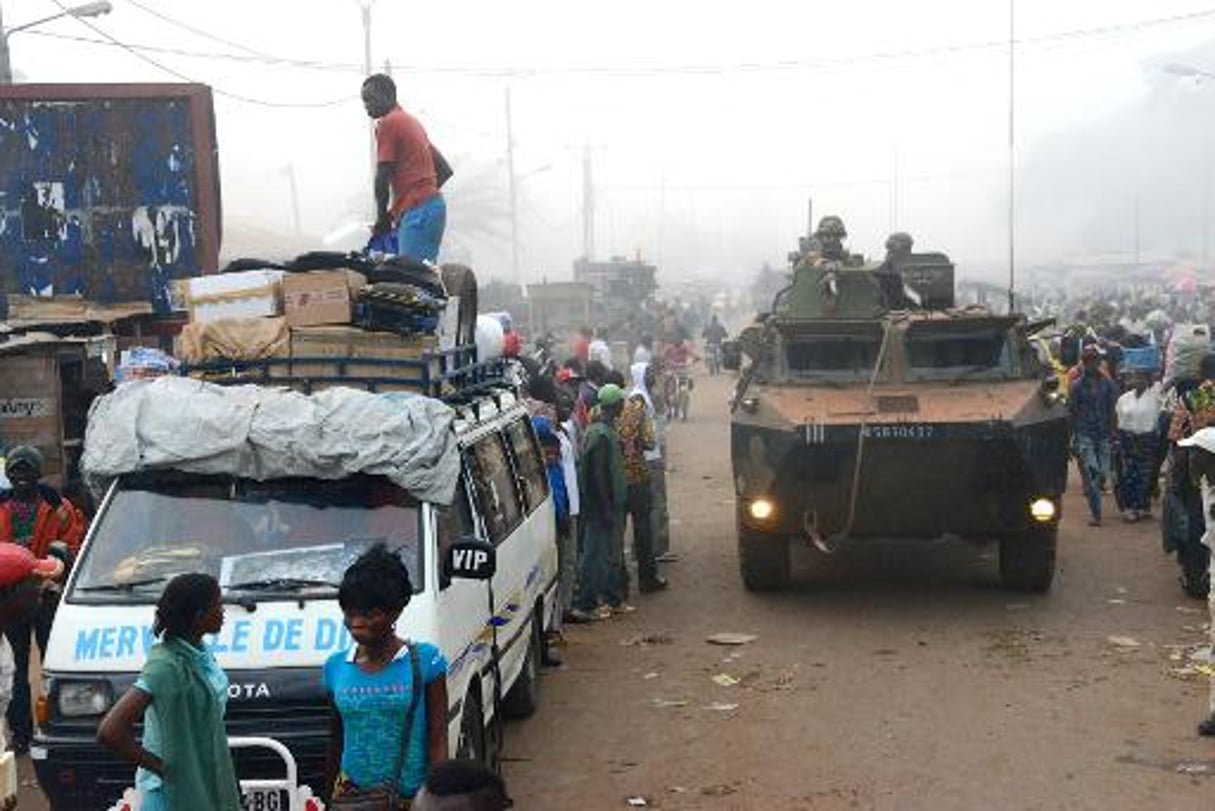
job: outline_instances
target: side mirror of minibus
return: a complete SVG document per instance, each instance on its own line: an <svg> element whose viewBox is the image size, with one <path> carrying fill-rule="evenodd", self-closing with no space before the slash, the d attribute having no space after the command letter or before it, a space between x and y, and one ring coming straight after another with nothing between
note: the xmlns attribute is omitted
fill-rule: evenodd
<svg viewBox="0 0 1215 811"><path fill-rule="evenodd" d="M496 551L493 545L473 535L466 535L458 539L448 550L444 566L447 577L453 579L490 580L496 572Z"/></svg>

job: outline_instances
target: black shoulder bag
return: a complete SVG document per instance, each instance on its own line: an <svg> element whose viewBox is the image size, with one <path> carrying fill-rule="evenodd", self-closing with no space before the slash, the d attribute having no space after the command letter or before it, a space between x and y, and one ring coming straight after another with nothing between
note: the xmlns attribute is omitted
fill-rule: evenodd
<svg viewBox="0 0 1215 811"><path fill-rule="evenodd" d="M433 145L429 147L436 174L436 186L441 189L444 185L453 175L454 171L442 153Z"/></svg>
<svg viewBox="0 0 1215 811"><path fill-rule="evenodd" d="M402 733L402 744L395 765L392 782L373 789L364 789L360 788L334 796L327 807L333 811L398 811L402 806L403 798L400 791L400 779L411 742L411 734L417 708L420 702L422 690L420 666L416 647L409 642L409 651L412 674L412 694Z"/></svg>

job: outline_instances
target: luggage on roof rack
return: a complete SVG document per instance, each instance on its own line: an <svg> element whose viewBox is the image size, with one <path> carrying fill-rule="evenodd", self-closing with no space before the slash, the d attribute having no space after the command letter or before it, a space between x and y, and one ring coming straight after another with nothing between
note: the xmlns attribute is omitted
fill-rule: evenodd
<svg viewBox="0 0 1215 811"><path fill-rule="evenodd" d="M374 392L404 391L450 400L460 400L484 391L509 386L506 361L501 359L485 362L477 362L475 345L440 349L432 335L408 339L388 333L377 333L342 327L315 327L292 330L291 356L244 360L220 360L181 365L180 374L218 384L253 384L287 387L307 394L333 387L348 387Z"/></svg>

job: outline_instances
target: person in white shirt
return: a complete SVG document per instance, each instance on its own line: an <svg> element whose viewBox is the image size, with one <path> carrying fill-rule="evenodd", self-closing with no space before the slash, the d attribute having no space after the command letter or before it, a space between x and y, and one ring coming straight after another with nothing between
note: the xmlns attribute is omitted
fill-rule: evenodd
<svg viewBox="0 0 1215 811"><path fill-rule="evenodd" d="M653 338L648 335L643 335L634 351L633 358L633 365L640 364L649 365L653 360Z"/></svg>
<svg viewBox="0 0 1215 811"><path fill-rule="evenodd" d="M1118 489L1125 520L1131 523L1151 516L1152 483L1158 467L1160 449L1159 422L1163 404L1159 384L1152 385L1148 372L1136 371L1132 377L1132 388L1120 396L1115 407L1118 432L1117 442L1119 465Z"/></svg>
<svg viewBox="0 0 1215 811"><path fill-rule="evenodd" d="M560 632L566 614L572 609L578 560L579 536L580 493L578 484L577 451L579 439L577 422L573 417L574 405L573 398L564 392L557 396L556 405L557 420L555 433L560 443L561 463L568 501L569 525L559 539L558 609L555 630Z"/></svg>
<svg viewBox="0 0 1215 811"><path fill-rule="evenodd" d="M589 361L593 361L598 360L609 371L613 370L613 366L610 348L606 340L606 332L602 327L596 330L594 338L589 345L588 352Z"/></svg>

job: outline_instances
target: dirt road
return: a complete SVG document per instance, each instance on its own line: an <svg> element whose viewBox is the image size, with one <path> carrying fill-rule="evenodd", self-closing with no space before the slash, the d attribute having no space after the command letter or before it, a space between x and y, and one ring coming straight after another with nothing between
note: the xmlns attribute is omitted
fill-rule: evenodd
<svg viewBox="0 0 1215 811"><path fill-rule="evenodd" d="M1066 500L1058 578L1049 596L1026 596L999 589L993 549L958 543L879 546L840 554L831 569L809 571L801 560L797 585L783 594L753 595L743 590L737 573L725 409L727 379L700 380L689 420L670 431L673 545L683 559L665 567L673 587L666 593L638 598L636 614L569 630L568 668L545 677L541 711L529 721L508 725L506 777L521 809L614 809L638 797L649 807L676 809L1215 809L1215 744L1193 734L1207 704L1205 683L1173 673L1185 664L1182 646L1202 643L1205 605L1181 596L1174 563L1161 554L1156 523L1087 528L1077 486ZM756 634L755 642L735 649L709 645L704 638L719 631Z"/></svg>

